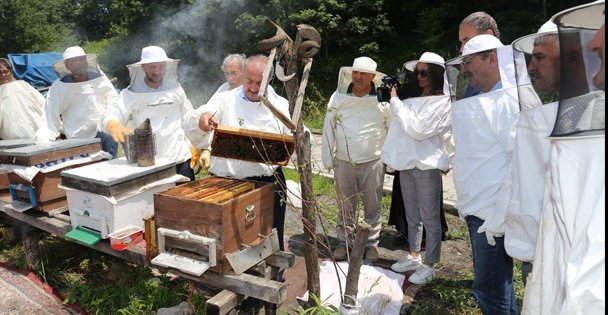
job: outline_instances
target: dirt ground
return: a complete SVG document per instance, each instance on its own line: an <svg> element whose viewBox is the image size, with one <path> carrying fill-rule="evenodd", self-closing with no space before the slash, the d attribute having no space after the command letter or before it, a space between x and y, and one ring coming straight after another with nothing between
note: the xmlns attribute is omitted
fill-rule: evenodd
<svg viewBox="0 0 608 315"><path fill-rule="evenodd" d="M461 282L468 286L467 275L472 275L472 261L470 244L468 238L466 226L457 216L446 214L450 231L448 239L442 242L441 261L436 269L436 277ZM301 309L296 301L296 296L302 296L306 290L306 272L304 264L304 238L300 213L293 209L288 209L285 224L285 239L288 250L296 255L296 265L286 272L287 300L279 309L279 314L298 314ZM390 270L391 264L407 255L406 246L402 245L398 246L393 245L393 238L398 234L392 226L384 229L381 233L379 246L381 259L373 265ZM329 259L328 249L326 245L328 241L333 248L338 242L335 236L335 230L330 228L327 236L322 233L321 226L318 222L318 236L321 241L319 248L319 259ZM416 294L421 286L411 285L404 291L404 307L401 311L406 311L410 304L416 303ZM365 264L371 264L371 262L363 260Z"/></svg>

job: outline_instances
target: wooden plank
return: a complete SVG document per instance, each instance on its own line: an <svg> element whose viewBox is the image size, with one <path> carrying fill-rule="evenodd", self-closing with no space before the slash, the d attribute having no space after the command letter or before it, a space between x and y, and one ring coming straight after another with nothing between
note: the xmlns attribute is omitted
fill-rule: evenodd
<svg viewBox="0 0 608 315"><path fill-rule="evenodd" d="M291 143L295 143L294 137L289 135L280 134L260 131L241 128L232 127L223 125L220 125L215 129L215 133L233 135L238 136L242 136L254 138L259 138L276 141Z"/></svg>
<svg viewBox="0 0 608 315"><path fill-rule="evenodd" d="M211 286L231 291L235 293L251 297L274 304L280 304L284 302L286 298L286 288L284 284L276 281L262 278L244 273L236 276L233 272L224 274L207 271L199 277L187 274L174 269L170 269L171 273L187 279L203 282ZM160 270L170 271L166 268L157 268Z"/></svg>
<svg viewBox="0 0 608 315"><path fill-rule="evenodd" d="M244 298L228 290L223 290L206 301L205 308L205 314L210 315L226 315L240 304Z"/></svg>
<svg viewBox="0 0 608 315"><path fill-rule="evenodd" d="M59 215L59 218L55 217L47 217L44 213L37 211L29 211L22 213L14 211L5 207L3 202L0 207L5 213L7 215L17 220L28 224L39 229L72 242L101 251L105 253L134 263L145 265L147 264L145 257L145 249L135 246L129 248L123 251L117 251L111 248L110 240L103 240L96 244L91 246L65 237L65 234L72 230L72 226L69 222L65 222L63 215Z"/></svg>
<svg viewBox="0 0 608 315"><path fill-rule="evenodd" d="M265 259L265 260L268 265L277 267L282 270L284 270L292 267L295 263L295 255L292 253L280 251L274 253L270 256Z"/></svg>

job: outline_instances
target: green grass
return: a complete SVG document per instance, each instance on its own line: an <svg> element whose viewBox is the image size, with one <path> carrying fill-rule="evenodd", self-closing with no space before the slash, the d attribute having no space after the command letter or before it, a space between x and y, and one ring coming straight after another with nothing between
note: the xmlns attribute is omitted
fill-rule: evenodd
<svg viewBox="0 0 608 315"><path fill-rule="evenodd" d="M155 277L148 267L136 266L125 261L44 233L40 233L39 245L40 269L36 273L38 277L46 282L60 294L66 296L63 303L78 304L90 314L151 314L160 308L175 306L188 298L188 282L180 278L170 279L164 276ZM0 247L0 261L15 268L27 269L23 248L20 241L7 242L3 241ZM204 313L204 297L194 294L192 301L199 315Z"/></svg>

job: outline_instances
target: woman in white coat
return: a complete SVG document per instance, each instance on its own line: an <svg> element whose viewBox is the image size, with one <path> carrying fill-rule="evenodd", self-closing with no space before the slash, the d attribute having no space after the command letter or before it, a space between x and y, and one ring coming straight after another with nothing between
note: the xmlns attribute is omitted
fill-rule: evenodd
<svg viewBox="0 0 608 315"><path fill-rule="evenodd" d="M390 127L382 151L382 159L390 167L399 171L399 178L402 189L408 227L408 238L410 245L410 254L390 267L397 272L415 271L409 278L410 283L423 284L434 278L434 265L440 261L441 239L442 230L440 217L442 172L449 170L448 136L451 131L450 106L450 96L444 89L444 59L435 53L425 52L420 59L406 63L406 67L416 73L421 90L420 97L408 98L402 101L397 96L396 88L392 88L390 106L394 122ZM426 232L426 254L423 262L420 254L421 248L423 225Z"/></svg>

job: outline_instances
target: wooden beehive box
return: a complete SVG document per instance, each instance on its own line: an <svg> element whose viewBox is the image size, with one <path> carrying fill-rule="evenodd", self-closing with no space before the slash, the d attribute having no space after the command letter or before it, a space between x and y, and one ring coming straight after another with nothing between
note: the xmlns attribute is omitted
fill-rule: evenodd
<svg viewBox="0 0 608 315"><path fill-rule="evenodd" d="M260 163L265 163L283 166L288 164L289 160L295 149L295 142L293 136L264 132L225 126L220 125L215 129L211 154L214 156L248 161Z"/></svg>
<svg viewBox="0 0 608 315"><path fill-rule="evenodd" d="M154 202L156 226L179 231L186 230L197 235L216 239L218 260L217 265L209 270L221 273L229 271L231 267L224 255L228 253L233 253L243 249L243 245L255 245L266 235L271 234L273 223L273 209L274 185L267 183L233 179L211 176L203 179L154 194Z"/></svg>
<svg viewBox="0 0 608 315"><path fill-rule="evenodd" d="M39 168L43 168L53 166L69 160L73 158L84 157L102 150L100 139L71 139L42 144L33 145L8 149L0 151L0 161L4 164L14 164L28 167L35 166ZM9 173L8 176L10 184L22 185L33 190L37 204L34 208L43 211L49 211L67 204L64 191L57 186L60 184L60 174L62 170L83 166L84 164L78 164L48 172L39 172L30 180L24 178L14 173ZM26 191L18 190L16 193L17 201L32 203L30 194Z"/></svg>
<svg viewBox="0 0 608 315"><path fill-rule="evenodd" d="M35 144L33 139L13 139L11 140L0 140L0 151L8 149L16 148ZM7 173L0 173L0 196L6 196L9 192L9 181Z"/></svg>

